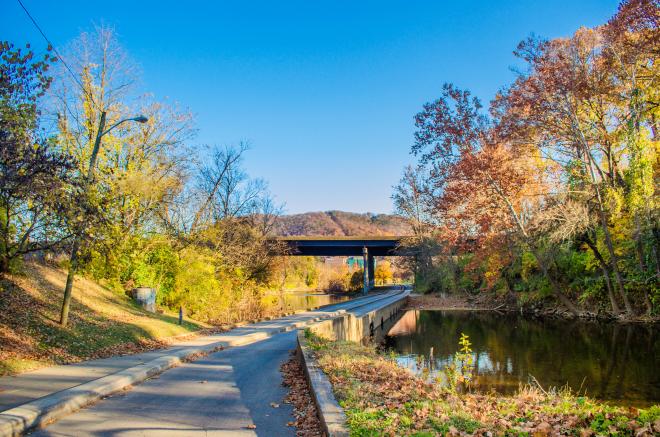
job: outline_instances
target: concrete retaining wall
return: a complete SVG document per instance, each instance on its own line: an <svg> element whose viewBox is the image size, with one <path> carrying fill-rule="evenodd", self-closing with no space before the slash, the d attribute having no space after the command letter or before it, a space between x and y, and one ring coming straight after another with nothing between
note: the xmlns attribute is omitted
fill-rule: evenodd
<svg viewBox="0 0 660 437"><path fill-rule="evenodd" d="M318 322L306 328L317 335L328 339L361 342L367 341L372 338L382 336L396 320L406 302L409 292L406 292L384 303L382 307L354 313L347 313L332 319ZM299 330L297 334L297 352L302 364L315 403L318 411L321 424L328 437L344 437L349 435L349 430L343 410L335 399L330 382L325 374L320 368L307 344L303 330Z"/></svg>
<svg viewBox="0 0 660 437"><path fill-rule="evenodd" d="M407 293L399 299L380 308L361 314L356 315L352 313L347 313L334 319L326 320L312 325L308 328L315 334L328 339L358 342L362 342L372 337L379 328L386 326L388 321L394 320L400 312L406 301Z"/></svg>

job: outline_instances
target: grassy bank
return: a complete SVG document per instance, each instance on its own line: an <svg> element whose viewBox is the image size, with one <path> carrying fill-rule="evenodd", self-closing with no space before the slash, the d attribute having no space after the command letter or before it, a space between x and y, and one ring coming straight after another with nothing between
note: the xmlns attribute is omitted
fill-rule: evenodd
<svg viewBox="0 0 660 437"><path fill-rule="evenodd" d="M178 326L178 318L172 314L154 314L143 311L128 298L87 279L77 277L74 287L70 320L67 329L58 325L60 306L67 273L61 269L28 262L22 275L9 275L0 281L0 375L12 374L50 365L76 362L84 360L144 351L167 346L169 337L193 333L207 326L199 323L184 322L182 326Z"/></svg>
<svg viewBox="0 0 660 437"><path fill-rule="evenodd" d="M620 435L651 436L660 432L660 405L645 410L610 406L587 398L574 396L567 392L545 391L539 388L523 387L515 396L503 396L495 394L459 393L425 381L398 367L393 360L377 353L374 348L353 343L328 341L308 333L309 343L317 355L320 365L329 377L338 400L346 412L352 436L401 435L430 436L437 435L483 435L488 432L495 435L520 436L547 435Z"/></svg>

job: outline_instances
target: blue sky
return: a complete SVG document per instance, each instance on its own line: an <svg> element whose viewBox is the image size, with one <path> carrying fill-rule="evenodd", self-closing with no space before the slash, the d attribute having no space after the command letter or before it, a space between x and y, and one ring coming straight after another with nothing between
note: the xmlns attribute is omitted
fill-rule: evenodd
<svg viewBox="0 0 660 437"><path fill-rule="evenodd" d="M120 41L142 68L141 89L178 103L194 113L199 132L194 144L229 144L247 141L252 145L245 162L250 175L264 178L288 213L337 209L358 212L392 212L391 188L398 180L403 166L413 161L409 153L414 131L413 116L425 102L437 97L445 81L470 90L487 102L497 90L512 81L513 51L518 41L533 33L545 37L568 36L581 25L592 26L605 22L616 10L617 2L608 0L508 1L284 1L114 1L96 2L23 0L25 4L56 46L64 46L82 31L102 22L116 28ZM1 0L0 37L21 45L28 41L40 50L46 46L15 0Z"/></svg>

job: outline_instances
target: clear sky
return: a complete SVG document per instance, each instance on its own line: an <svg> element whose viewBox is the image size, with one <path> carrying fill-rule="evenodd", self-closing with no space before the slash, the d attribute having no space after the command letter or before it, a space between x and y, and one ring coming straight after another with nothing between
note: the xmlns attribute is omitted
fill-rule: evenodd
<svg viewBox="0 0 660 437"><path fill-rule="evenodd" d="M392 212L391 188L398 180L403 166L413 160L409 153L414 128L413 117L425 102L437 97L445 81L470 89L485 102L512 79L513 51L518 41L533 33L545 37L567 36L582 25L591 26L605 22L616 10L616 0L424 1L342 1L338 0L264 1L66 1L24 0L24 3L56 46L64 46L82 30L89 30L95 22L114 26L120 41L142 68L142 89L174 101L193 112L199 132L194 144L232 144L246 139L253 146L245 161L251 175L265 178L288 213L337 209L358 212ZM15 0L0 0L0 37L21 45L30 41L40 51L46 46Z"/></svg>

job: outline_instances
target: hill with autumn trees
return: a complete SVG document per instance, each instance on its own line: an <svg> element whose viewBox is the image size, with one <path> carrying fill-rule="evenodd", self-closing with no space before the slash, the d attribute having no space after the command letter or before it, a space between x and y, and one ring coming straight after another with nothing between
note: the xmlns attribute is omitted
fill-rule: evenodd
<svg viewBox="0 0 660 437"><path fill-rule="evenodd" d="M311 236L395 236L410 235L412 231L408 221L403 217L396 215L367 213L363 214L339 211L327 211L325 212L312 212L281 216L276 219L273 230L273 234L284 236L296 236L300 235Z"/></svg>

